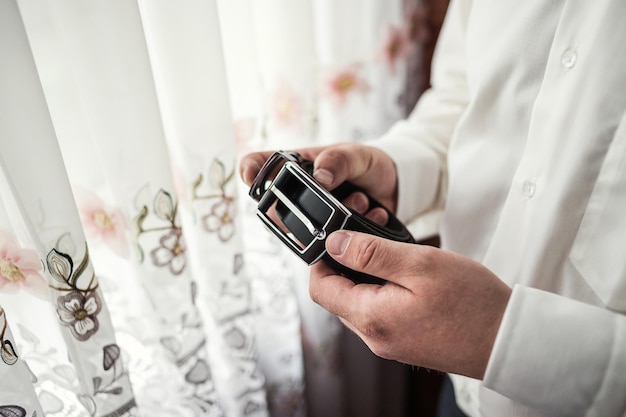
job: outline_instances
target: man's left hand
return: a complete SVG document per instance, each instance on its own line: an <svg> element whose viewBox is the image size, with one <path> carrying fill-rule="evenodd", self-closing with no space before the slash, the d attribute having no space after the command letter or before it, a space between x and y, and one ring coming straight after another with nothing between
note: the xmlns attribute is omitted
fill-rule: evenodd
<svg viewBox="0 0 626 417"><path fill-rule="evenodd" d="M321 261L311 268L310 293L312 299L330 312L336 315L369 346L372 351L381 357L419 366L482 379L511 291L509 287L484 266L468 258L433 247L396 242L366 234L349 231L338 231L329 236L326 243L327 250L335 260L352 269L380 277L388 281L385 285L356 284L335 272Z"/></svg>

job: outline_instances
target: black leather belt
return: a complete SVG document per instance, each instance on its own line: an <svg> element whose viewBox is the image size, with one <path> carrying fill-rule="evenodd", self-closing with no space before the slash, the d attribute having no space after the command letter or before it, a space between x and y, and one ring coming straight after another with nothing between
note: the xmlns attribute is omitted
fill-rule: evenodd
<svg viewBox="0 0 626 417"><path fill-rule="evenodd" d="M366 283L385 284L383 279L350 269L334 260L325 250L325 239L332 232L343 229L367 233L400 242L416 243L408 229L384 206L355 185L345 182L331 192L322 187L312 176L313 162L304 159L296 152L276 152L266 162L252 184L249 195L258 202L257 215L282 242L309 265L322 260L334 269L358 283ZM390 217L386 226L382 226L340 203L344 198L357 191L362 192L369 198L369 208L382 207Z"/></svg>

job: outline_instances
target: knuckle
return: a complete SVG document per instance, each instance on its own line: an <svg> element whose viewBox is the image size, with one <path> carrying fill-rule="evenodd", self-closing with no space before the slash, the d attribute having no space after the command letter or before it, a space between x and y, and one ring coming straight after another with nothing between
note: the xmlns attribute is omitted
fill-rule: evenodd
<svg viewBox="0 0 626 417"><path fill-rule="evenodd" d="M361 154L359 152L363 145L352 143L341 143L330 147L321 152L318 158L318 162L326 166L338 167L343 169L349 166L354 160L356 155Z"/></svg>
<svg viewBox="0 0 626 417"><path fill-rule="evenodd" d="M325 152L321 161L319 162L332 167L345 167L350 161L350 152L346 149L341 147L329 149Z"/></svg>
<svg viewBox="0 0 626 417"><path fill-rule="evenodd" d="M310 280L309 291L309 295L312 301L318 304L319 304L323 301L322 292L322 291L319 286L313 281L315 280Z"/></svg>
<svg viewBox="0 0 626 417"><path fill-rule="evenodd" d="M417 270L424 273L438 269L438 266L440 262L440 249L428 246L419 246L419 256L415 257L415 266Z"/></svg>
<svg viewBox="0 0 626 417"><path fill-rule="evenodd" d="M370 315L363 318L361 325L361 330L364 336L369 340L377 342L384 339L387 332L386 326L381 323L379 319Z"/></svg>
<svg viewBox="0 0 626 417"><path fill-rule="evenodd" d="M354 257L356 265L364 270L368 270L376 266L379 261L380 254L381 250L379 241L375 239L368 239L356 245Z"/></svg>
<svg viewBox="0 0 626 417"><path fill-rule="evenodd" d="M319 290L312 286L310 286L309 289L309 295L312 301L319 304L320 299L319 294Z"/></svg>
<svg viewBox="0 0 626 417"><path fill-rule="evenodd" d="M377 356L383 359L387 359L389 360L394 359L392 351L388 347L387 345L383 344L373 344L370 348L372 352L373 353Z"/></svg>
<svg viewBox="0 0 626 417"><path fill-rule="evenodd" d="M378 321L374 320L371 320L364 323L361 332L365 341L366 341L369 347L375 355L386 359L390 357L391 353L390 343L392 343L389 331L387 327Z"/></svg>

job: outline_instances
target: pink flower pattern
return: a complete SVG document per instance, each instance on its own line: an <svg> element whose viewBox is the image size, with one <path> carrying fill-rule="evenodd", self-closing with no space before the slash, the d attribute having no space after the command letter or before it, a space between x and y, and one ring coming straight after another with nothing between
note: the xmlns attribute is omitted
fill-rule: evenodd
<svg viewBox="0 0 626 417"><path fill-rule="evenodd" d="M408 34L406 28L400 27L389 26L380 53L382 58L390 73L395 74L396 72L398 61L408 56L412 48L412 45Z"/></svg>
<svg viewBox="0 0 626 417"><path fill-rule="evenodd" d="M356 93L366 93L370 88L367 82L360 73L362 67L358 64L351 64L329 74L324 81L322 94L329 98L339 105L343 105L349 96Z"/></svg>
<svg viewBox="0 0 626 417"><path fill-rule="evenodd" d="M15 293L23 288L42 299L46 299L48 294L47 282L43 275L43 265L35 250L22 248L13 234L0 228L0 292L9 293Z"/></svg>
<svg viewBox="0 0 626 417"><path fill-rule="evenodd" d="M415 49L420 44L427 42L430 38L431 34L428 22L428 13L423 3L419 1L409 3L404 15L404 20L401 25L389 25L376 54L372 58L381 60L392 75L396 74L400 61L407 58ZM362 64L353 63L331 72L322 78L322 96L332 100L339 105L344 105L349 96L359 93L363 94L370 90L370 86L362 73ZM369 64L367 58L365 64Z"/></svg>
<svg viewBox="0 0 626 417"><path fill-rule="evenodd" d="M396 74L398 62L408 57L415 49L420 44L427 42L430 38L430 32L427 18L428 14L424 5L420 2L413 2L407 6L405 14L404 21L402 26L389 26L385 37L382 43L379 54L387 67L391 74Z"/></svg>
<svg viewBox="0 0 626 417"><path fill-rule="evenodd" d="M117 254L126 258L129 256L129 245L126 233L128 229L128 223L122 211L108 205L94 193L87 191L81 191L77 193L77 204L82 224L87 238L94 241L98 240L102 242Z"/></svg>
<svg viewBox="0 0 626 417"><path fill-rule="evenodd" d="M303 110L302 100L293 87L285 81L280 81L270 96L270 117L272 122L276 127L281 128L297 127L300 123Z"/></svg>

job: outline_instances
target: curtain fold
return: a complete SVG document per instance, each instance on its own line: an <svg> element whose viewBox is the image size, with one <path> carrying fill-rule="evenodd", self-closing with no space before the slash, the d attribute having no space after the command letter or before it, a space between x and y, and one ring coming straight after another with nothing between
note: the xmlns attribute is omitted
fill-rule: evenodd
<svg viewBox="0 0 626 417"><path fill-rule="evenodd" d="M125 369L107 306L93 266L63 162L23 25L16 4L3 2L2 48L10 65L5 66L0 76L3 81L1 99L3 135L0 139L2 150L0 162L4 176L4 189L11 192L13 200L11 205L19 210L26 234L22 239L30 241L43 263L49 291L37 292L40 297L49 297L50 305L58 318L58 329L64 341L58 348L64 348L78 380L77 399L84 408L94 415L132 413L136 406L128 374ZM4 237L5 250L19 251L19 243ZM18 403L7 406L21 407L17 415L26 413L24 406ZM18 263L19 255L5 258L5 268L10 259ZM20 281L19 272L13 274L13 281ZM1 383L11 385L12 381L3 379Z"/></svg>
<svg viewBox="0 0 626 417"><path fill-rule="evenodd" d="M4 309L0 305L0 342L2 345L0 348L0 354L2 361L0 364L0 376L2 381L11 381L11 384L3 384L2 386L4 401L3 405L0 405L0 410L7 415L30 415L44 415L39 400L32 384L32 375L27 365L20 357L16 348L17 344L12 334Z"/></svg>
<svg viewBox="0 0 626 417"><path fill-rule="evenodd" d="M1 0L0 9L0 149L0 332L0 415L19 416L344 416L349 392L340 359L341 323L308 299L308 269L278 244L255 217L255 206L237 175L237 160L251 150L289 148L374 138L402 116L407 56L419 53L419 45L408 37L408 12L401 1L353 0L340 4L312 0L144 1Z"/></svg>

